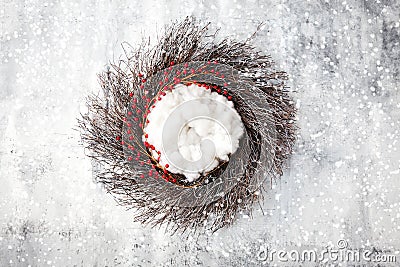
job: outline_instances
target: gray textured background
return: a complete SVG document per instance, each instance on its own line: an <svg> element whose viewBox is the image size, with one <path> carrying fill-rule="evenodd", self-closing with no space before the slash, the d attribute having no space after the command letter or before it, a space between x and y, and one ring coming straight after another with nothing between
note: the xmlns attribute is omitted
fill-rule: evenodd
<svg viewBox="0 0 400 267"><path fill-rule="evenodd" d="M399 24L400 3L396 0L356 1L204 1L196 3L192 1L81 1L56 1L49 3L42 1L18 1L0 0L1 41L0 64L0 266L185 266L255 266L263 264L256 257L262 246L276 249L299 248L321 248L334 245L341 238L346 239L352 248L374 248L393 253L400 253L400 159ZM278 67L287 71L290 76L289 86L298 90L293 95L299 109L299 135L294 154L283 177L269 190L262 207L256 206L252 219L242 213L233 226L219 231L215 235L186 240L178 236L165 235L162 229L149 229L131 221L131 213L120 207L93 182L91 165L79 144L79 133L73 130L85 96L98 90L96 75L108 61L119 57L121 41L137 44L142 34L154 37L165 24L191 14L214 23L214 27L221 27L220 36L230 35L244 40L263 20L267 24L254 41L255 45L273 57ZM295 263L272 262L277 265L299 265Z"/></svg>

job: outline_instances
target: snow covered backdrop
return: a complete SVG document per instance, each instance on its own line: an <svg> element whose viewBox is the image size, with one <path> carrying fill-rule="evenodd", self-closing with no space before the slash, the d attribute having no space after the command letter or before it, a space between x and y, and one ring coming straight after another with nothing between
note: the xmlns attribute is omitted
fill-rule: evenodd
<svg viewBox="0 0 400 267"><path fill-rule="evenodd" d="M352 249L373 248L398 255L400 248L400 76L400 2L395 0L335 1L237 1L219 0L188 1L22 1L0 0L0 236L0 266L258 266L263 264L259 256L262 246L274 249L323 249L344 238ZM299 133L295 151L281 180L274 183L261 206L255 206L253 215L241 214L233 226L219 231L214 235L188 239L164 234L163 229L152 229L130 221L131 212L119 206L92 179L92 166L79 143L79 133L73 129L87 93L99 91L96 74L122 53L120 42L138 43L143 35L155 38L164 25L191 14L220 28L220 36L230 35L243 40L263 21L267 24L254 40L254 44L274 59L278 67L288 72L290 78L288 85L298 91L292 94L297 104ZM279 266L298 266L298 263L272 262Z"/></svg>

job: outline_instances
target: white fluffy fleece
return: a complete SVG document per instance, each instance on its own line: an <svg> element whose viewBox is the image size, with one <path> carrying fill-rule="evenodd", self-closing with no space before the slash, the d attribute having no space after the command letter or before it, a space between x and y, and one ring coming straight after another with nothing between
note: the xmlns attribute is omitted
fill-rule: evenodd
<svg viewBox="0 0 400 267"><path fill-rule="evenodd" d="M153 153L154 158L158 158L157 151L161 152L159 163L163 166L168 166L168 171L185 175L188 181L194 181L202 174L211 171L217 166L219 160L229 161L229 154L233 154L239 146L239 140L243 134L243 124L231 101L224 96L203 87L193 84L189 86L177 84L172 91L167 91L165 95L150 108L151 112L148 116L149 123L144 128L144 132L149 137L142 139L157 148Z"/></svg>

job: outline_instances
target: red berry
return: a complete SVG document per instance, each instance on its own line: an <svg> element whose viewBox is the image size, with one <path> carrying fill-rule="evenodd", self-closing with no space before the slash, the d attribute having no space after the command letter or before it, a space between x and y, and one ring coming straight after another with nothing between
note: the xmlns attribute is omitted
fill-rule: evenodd
<svg viewBox="0 0 400 267"><path fill-rule="evenodd" d="M168 168L169 166L169 164L167 164L166 163L165 168Z"/></svg>

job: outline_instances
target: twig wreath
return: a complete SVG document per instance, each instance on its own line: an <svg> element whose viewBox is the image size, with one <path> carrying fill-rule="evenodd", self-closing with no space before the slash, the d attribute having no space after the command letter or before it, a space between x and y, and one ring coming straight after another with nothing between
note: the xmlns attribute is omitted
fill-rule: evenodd
<svg viewBox="0 0 400 267"><path fill-rule="evenodd" d="M243 42L227 39L216 41L215 35L207 35L209 23L205 25L188 16L184 21L167 26L164 34L153 48L146 42L136 49L124 44L125 57L98 76L104 94L88 96L86 105L89 111L78 119L83 144L90 151L89 155L101 168L96 175L96 180L104 185L107 191L113 195L119 204L135 210L134 220L155 226L164 224L173 232L195 232L200 229L215 231L232 223L240 211L251 211L253 205L262 198L266 179L274 180L282 175L283 164L291 153L295 138L295 116L296 110L285 83L287 76L285 72L275 70L269 56L264 55L249 43L252 37Z"/></svg>

